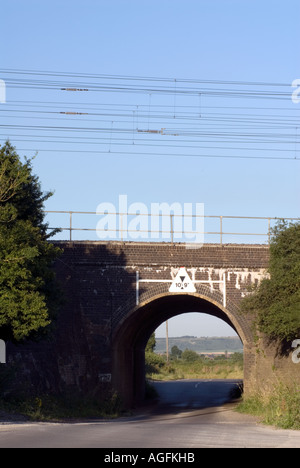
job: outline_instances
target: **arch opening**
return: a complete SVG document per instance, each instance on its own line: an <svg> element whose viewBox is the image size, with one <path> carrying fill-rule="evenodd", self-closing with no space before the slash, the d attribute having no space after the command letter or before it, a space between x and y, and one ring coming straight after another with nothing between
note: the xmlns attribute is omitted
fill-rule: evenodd
<svg viewBox="0 0 300 468"><path fill-rule="evenodd" d="M241 363L241 356L237 356L243 354L243 346L241 340L232 326L220 319L208 314L201 312L190 312L176 316L165 322L155 330L155 334L151 336L145 351L154 352L159 357L156 365L154 361L151 365L151 355L149 363L147 363L147 352L146 355L147 379L164 380L168 376L169 372L179 375L181 379L194 377L199 379L213 378L214 375L220 375L220 380L224 375L224 378L238 378L242 379L242 372L234 368L234 364ZM188 362L199 362L194 368L188 369ZM211 377L207 374L208 370L204 364L210 363L210 371ZM162 365L164 361L172 367L170 369ZM223 373L220 367L223 363ZM201 369L201 362L205 369ZM233 364L231 369L230 367L231 362ZM162 366L162 373L159 371ZM190 352L185 353L186 350Z"/></svg>
<svg viewBox="0 0 300 468"><path fill-rule="evenodd" d="M120 394L124 403L124 406L129 407L142 402L145 394L145 348L151 335L160 325L173 317L183 314L194 312L204 313L215 317L227 323L235 332L239 337L245 350L247 343L247 332L234 314L210 298L199 294L194 293L192 294L163 294L149 300L130 310L114 334L113 339L113 386Z"/></svg>

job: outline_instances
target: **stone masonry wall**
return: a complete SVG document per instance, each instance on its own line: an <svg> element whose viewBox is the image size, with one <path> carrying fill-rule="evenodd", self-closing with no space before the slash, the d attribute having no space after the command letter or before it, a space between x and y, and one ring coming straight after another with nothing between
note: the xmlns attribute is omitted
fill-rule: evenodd
<svg viewBox="0 0 300 468"><path fill-rule="evenodd" d="M180 267L185 267L192 281L206 281L196 285L197 294L202 297L207 297L226 311L237 323L245 340L247 368L245 377L254 387L259 376L270 367L273 355L260 362L253 345L250 318L238 316L239 301L248 293L248 288L252 283L260 281L266 273L269 253L267 246L257 245L218 245L208 244L198 249L187 249L184 244L119 242L57 242L64 252L54 266L65 296L64 303L57 319L54 335L51 342L31 343L20 346L8 346L8 360L22 372L29 388L50 392L74 391L86 394L99 394L111 386L112 372L119 368L113 361L113 349L116 345L114 341L120 326L140 304L149 302L159 295L169 295L170 284L158 280L172 281ZM224 308L224 284L213 281L223 281L224 277L226 282L226 305ZM154 280L158 282L140 282L137 295L137 279L142 280Z"/></svg>

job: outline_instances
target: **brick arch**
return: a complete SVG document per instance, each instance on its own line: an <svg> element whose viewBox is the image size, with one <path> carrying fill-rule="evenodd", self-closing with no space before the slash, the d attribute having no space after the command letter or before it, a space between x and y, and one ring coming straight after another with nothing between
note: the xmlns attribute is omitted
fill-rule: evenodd
<svg viewBox="0 0 300 468"><path fill-rule="evenodd" d="M164 283L157 283L157 284L149 286L143 290L140 296L138 305L137 306L132 297L115 311L113 321L114 329L113 336L118 336L119 330L123 328L125 322L140 309L154 301L160 298L173 296L178 298L182 296L192 296L212 303L223 313L221 318L234 328L244 345L245 343L253 344L253 334L251 328L251 324L248 318L240 312L239 305L229 298L227 297L225 308L223 304L223 294L218 290L212 290L205 284L198 284L196 288L196 293L177 294L171 293L168 290L169 286Z"/></svg>
<svg viewBox="0 0 300 468"><path fill-rule="evenodd" d="M118 390L127 406L143 398L145 378L145 357L144 352L146 344L151 334L157 327L167 320L177 315L190 312L200 312L215 316L229 324L237 333L243 343L246 356L245 362L247 362L247 351L253 347L253 340L250 326L246 319L239 312L238 306L231 300L227 301L226 307L223 306L223 295L218 291L211 291L209 287L203 284L197 285L196 293L175 294L168 291L168 286L164 283L157 283L146 288L142 291L138 306L129 299L116 313L116 323L118 323L114 329L112 337L113 341L113 386Z"/></svg>

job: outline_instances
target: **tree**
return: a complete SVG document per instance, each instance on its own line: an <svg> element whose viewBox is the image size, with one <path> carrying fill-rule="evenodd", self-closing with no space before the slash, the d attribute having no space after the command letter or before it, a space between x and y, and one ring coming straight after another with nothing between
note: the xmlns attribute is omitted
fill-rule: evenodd
<svg viewBox="0 0 300 468"><path fill-rule="evenodd" d="M155 333L152 333L150 337L146 346L146 347L145 351L154 353L154 350L156 346L156 342Z"/></svg>
<svg viewBox="0 0 300 468"><path fill-rule="evenodd" d="M272 232L270 247L270 256L268 272L269 278L264 279L254 293L245 298L242 303L242 310L256 314L257 325L259 330L273 340L289 341L299 337L300 331L300 223L288 224L284 221L279 221Z"/></svg>
<svg viewBox="0 0 300 468"><path fill-rule="evenodd" d="M200 358L198 354L194 351L187 349L182 353L182 359L185 361L190 363L198 361Z"/></svg>
<svg viewBox="0 0 300 468"><path fill-rule="evenodd" d="M174 345L171 349L171 358L176 360L177 359L181 358L182 356L182 350L179 349L177 345Z"/></svg>
<svg viewBox="0 0 300 468"><path fill-rule="evenodd" d="M43 203L53 194L50 192L43 194L38 178L32 174L31 160L26 160L23 164L11 143L7 142L0 149L0 293L0 337L7 340L20 340L31 337L35 337L51 323L60 300L60 296L51 266L60 253L60 250L47 240L56 232L48 232L48 225L44 221Z"/></svg>

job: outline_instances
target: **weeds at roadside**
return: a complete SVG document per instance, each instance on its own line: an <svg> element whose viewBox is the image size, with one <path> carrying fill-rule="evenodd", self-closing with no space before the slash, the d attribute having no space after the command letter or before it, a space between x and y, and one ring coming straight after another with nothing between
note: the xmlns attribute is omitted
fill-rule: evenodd
<svg viewBox="0 0 300 468"><path fill-rule="evenodd" d="M121 400L116 392L112 392L101 400L94 398L84 398L80 396L68 395L61 396L43 395L37 397L7 398L0 402L0 410L12 414L18 414L30 420L39 421L52 421L68 419L93 418L115 418L121 415Z"/></svg>
<svg viewBox="0 0 300 468"><path fill-rule="evenodd" d="M273 425L279 428L288 429L300 430L300 391L299 386L289 387L281 383L276 386L271 394L265 395L258 393L250 397L246 398L237 406L236 410L242 413L254 415L260 418L262 423L269 425Z"/></svg>

